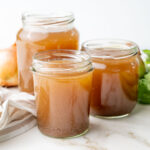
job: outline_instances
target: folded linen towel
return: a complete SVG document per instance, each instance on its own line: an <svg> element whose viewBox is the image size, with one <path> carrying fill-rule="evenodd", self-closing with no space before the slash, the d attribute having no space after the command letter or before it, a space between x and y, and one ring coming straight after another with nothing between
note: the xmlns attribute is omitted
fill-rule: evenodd
<svg viewBox="0 0 150 150"><path fill-rule="evenodd" d="M36 120L34 116L36 116L35 107L35 100L34 96L24 92L19 92L19 91L16 87L15 89L9 88L11 89L3 88L1 86L0 91L0 142L7 140L24 132L36 125Z"/></svg>

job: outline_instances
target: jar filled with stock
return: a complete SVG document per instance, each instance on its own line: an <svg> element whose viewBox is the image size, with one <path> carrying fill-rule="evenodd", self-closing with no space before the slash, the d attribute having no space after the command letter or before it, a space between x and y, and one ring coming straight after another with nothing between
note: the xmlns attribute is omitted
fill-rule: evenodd
<svg viewBox="0 0 150 150"><path fill-rule="evenodd" d="M20 90L26 92L34 94L33 93L33 78L29 68L31 64L32 60L32 56L37 52L54 49L70 49L77 50L79 45L79 34L73 24L75 19L73 14L69 12L45 12L43 13L27 13L23 14L22 19L23 26L19 31L17 35L17 51L18 65L19 87Z"/></svg>
<svg viewBox="0 0 150 150"><path fill-rule="evenodd" d="M38 126L41 132L49 136L60 138L72 137L82 135L88 131L89 123L89 111L91 94L92 86L92 78L93 68L90 59L89 55L84 52L72 50L54 50L52 51L51 50L47 51L38 53L34 56L33 61L32 67L34 80L34 88L36 100L37 120Z"/></svg>
<svg viewBox="0 0 150 150"><path fill-rule="evenodd" d="M117 118L126 116L130 114L135 106L137 101L138 83L139 75L139 70L140 66L144 69L144 65L141 58L138 46L133 42L124 40L110 39L102 39L98 40L93 40L82 43L82 50L87 52L91 55L94 68L93 77L92 97L91 102L91 114L95 116L106 118Z"/></svg>

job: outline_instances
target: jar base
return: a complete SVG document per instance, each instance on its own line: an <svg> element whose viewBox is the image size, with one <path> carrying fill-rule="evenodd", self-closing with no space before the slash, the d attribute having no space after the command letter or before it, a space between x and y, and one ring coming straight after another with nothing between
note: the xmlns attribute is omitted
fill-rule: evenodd
<svg viewBox="0 0 150 150"><path fill-rule="evenodd" d="M117 116L105 116L95 115L91 115L94 117L102 119L118 119L126 117L130 115L130 113L126 114Z"/></svg>
<svg viewBox="0 0 150 150"><path fill-rule="evenodd" d="M63 139L65 139L76 138L84 135L88 132L89 128L88 128L81 133L80 133L76 135L64 137L62 136L63 137L52 136L45 133L38 127L39 131L45 136L46 136L50 138Z"/></svg>

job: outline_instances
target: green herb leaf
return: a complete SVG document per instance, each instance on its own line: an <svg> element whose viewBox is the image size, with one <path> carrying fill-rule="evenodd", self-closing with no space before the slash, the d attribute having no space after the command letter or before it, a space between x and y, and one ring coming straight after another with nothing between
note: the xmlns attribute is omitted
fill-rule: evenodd
<svg viewBox="0 0 150 150"><path fill-rule="evenodd" d="M146 59L145 64L148 71L150 71L150 50L146 49L144 50L143 51L145 55L146 53Z"/></svg>
<svg viewBox="0 0 150 150"><path fill-rule="evenodd" d="M150 72L148 73L144 76L144 78L139 80L138 91L138 99L139 103L148 104L150 104Z"/></svg>

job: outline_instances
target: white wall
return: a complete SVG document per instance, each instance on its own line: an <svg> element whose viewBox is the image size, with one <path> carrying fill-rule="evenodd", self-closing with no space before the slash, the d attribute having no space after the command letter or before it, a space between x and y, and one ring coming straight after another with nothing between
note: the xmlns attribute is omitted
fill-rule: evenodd
<svg viewBox="0 0 150 150"><path fill-rule="evenodd" d="M21 19L20 21L21 12L31 10L60 10L58 9L73 11L76 17L76 25L80 32L81 38L81 44L85 40L99 38L107 38L105 37L114 38L119 38L128 39L137 42L139 46L143 49L144 48L150 48L150 0L23 0L0 0L0 47L8 46L15 41L17 31L21 26Z"/></svg>

